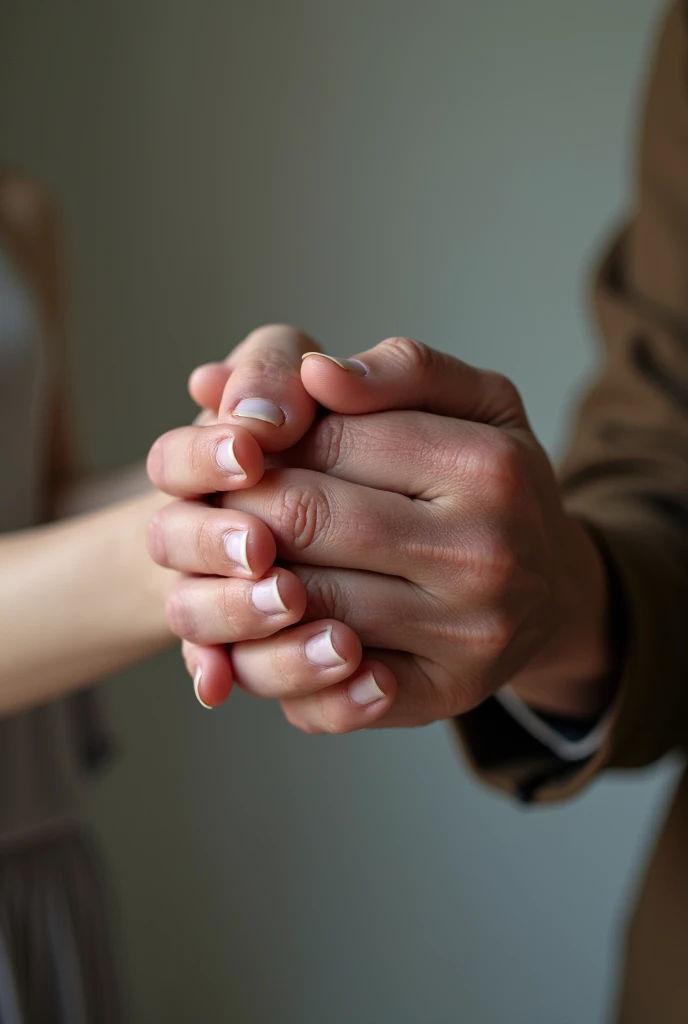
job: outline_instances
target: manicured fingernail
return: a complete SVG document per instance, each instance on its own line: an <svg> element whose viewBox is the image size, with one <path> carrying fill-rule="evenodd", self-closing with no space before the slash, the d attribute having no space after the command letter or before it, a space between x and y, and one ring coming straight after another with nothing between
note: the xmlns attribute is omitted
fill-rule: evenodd
<svg viewBox="0 0 688 1024"><path fill-rule="evenodd" d="M310 357L317 357L329 360L341 368L354 374L360 376L365 376L369 372L367 367L360 361L353 359L344 359L332 356L324 353L314 352L307 352L302 357L302 361Z"/></svg>
<svg viewBox="0 0 688 1024"><path fill-rule="evenodd" d="M255 607L260 611L266 614L273 614L284 613L289 610L281 598L278 587L278 576L272 576L253 585L252 592L252 600Z"/></svg>
<svg viewBox="0 0 688 1024"><path fill-rule="evenodd" d="M245 398L238 403L233 411L233 415L240 417L260 420L271 424L278 427L284 423L285 417L284 412L277 405L270 401L259 398Z"/></svg>
<svg viewBox="0 0 688 1024"><path fill-rule="evenodd" d="M207 709L212 710L212 707L204 702L200 696L199 691L199 687L202 677L202 670L199 666L196 670L193 681L195 694L197 699L202 706Z"/></svg>
<svg viewBox="0 0 688 1024"><path fill-rule="evenodd" d="M311 637L306 641L304 649L306 656L311 663L321 667L334 667L342 664L346 661L337 653L332 640L332 628L328 629Z"/></svg>
<svg viewBox="0 0 688 1024"><path fill-rule="evenodd" d="M216 457L217 462L221 469L231 474L237 475L246 476L245 471L238 461L234 453L234 438L230 437L220 443L217 450Z"/></svg>
<svg viewBox="0 0 688 1024"><path fill-rule="evenodd" d="M379 700L385 696L383 691L379 688L372 671L349 685L349 695L352 701L361 706L367 706Z"/></svg>
<svg viewBox="0 0 688 1024"><path fill-rule="evenodd" d="M226 534L224 540L224 545L227 556L231 561L239 565L248 571L252 571L248 561L247 550L248 530L233 530Z"/></svg>

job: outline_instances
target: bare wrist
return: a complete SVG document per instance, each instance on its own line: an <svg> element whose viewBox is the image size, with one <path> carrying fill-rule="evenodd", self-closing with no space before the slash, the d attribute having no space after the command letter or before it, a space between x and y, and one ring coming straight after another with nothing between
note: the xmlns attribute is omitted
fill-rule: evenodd
<svg viewBox="0 0 688 1024"><path fill-rule="evenodd" d="M532 707L572 717L590 717L601 713L611 699L616 677L615 666L617 653L613 648L610 609L609 579L606 565L598 544L584 525L576 519L567 519L570 534L565 545L567 563L562 567L560 592L556 605L554 626L550 638L542 650L510 683L511 688Z"/></svg>
<svg viewBox="0 0 688 1024"><path fill-rule="evenodd" d="M151 487L147 492L126 503L130 514L125 516L129 527L122 530L120 556L130 576L132 583L130 590L130 615L138 620L141 641L152 649L159 649L174 639L169 629L165 615L165 602L178 575L173 570L162 568L154 563L148 552L146 540L148 524L152 516L163 506L171 500Z"/></svg>

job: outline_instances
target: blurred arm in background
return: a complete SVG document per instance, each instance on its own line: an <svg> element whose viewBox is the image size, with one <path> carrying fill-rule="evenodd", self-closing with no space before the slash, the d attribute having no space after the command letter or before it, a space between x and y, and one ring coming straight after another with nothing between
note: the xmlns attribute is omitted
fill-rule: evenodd
<svg viewBox="0 0 688 1024"><path fill-rule="evenodd" d="M78 689L157 651L173 639L165 620L165 601L176 574L153 563L146 550L146 532L151 515L170 500L151 487L139 466L101 480L89 481L79 471L68 412L63 335L64 314L58 225L53 205L42 188L15 173L0 174L0 229L15 263L39 305L49 371L48 408L45 431L44 525L0 534L0 715L12 713ZM252 485L263 472L262 452L252 433L265 433L266 423L245 416L238 425L221 427L212 438L218 453L213 477L205 480L203 492ZM276 448L290 445L311 423L315 407L301 387L298 371L300 352L292 332L262 357L262 372L275 367L273 374L283 391L282 405L291 412L286 423L266 428L277 432ZM274 545L265 525L243 518L253 565L226 566L248 578L260 577L274 558ZM238 351L247 365L255 365L250 338ZM250 383L234 362L238 382ZM291 620L287 614L276 623L277 629ZM271 628L260 622L261 635ZM221 447L226 464L219 464ZM2 444L13 444L7 435Z"/></svg>

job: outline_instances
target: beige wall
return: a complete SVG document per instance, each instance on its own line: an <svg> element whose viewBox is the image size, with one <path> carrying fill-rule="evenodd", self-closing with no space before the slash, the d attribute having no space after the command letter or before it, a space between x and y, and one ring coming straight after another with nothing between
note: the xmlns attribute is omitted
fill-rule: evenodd
<svg viewBox="0 0 688 1024"><path fill-rule="evenodd" d="M0 23L0 141L5 159L25 164L56 188L68 226L72 292L71 352L82 442L93 467L110 466L142 454L157 432L190 416L183 381L195 362L223 354L251 325L276 318L295 320L343 355L395 331L409 333L515 376L545 443L555 445L573 389L591 362L590 330L580 297L585 261L625 201L630 118L657 2L638 0L523 0L519 3L388 0L120 0L116 3L16 1ZM604 782L570 808L525 813L484 792L462 773L445 730L311 739L289 730L275 708L233 696L230 707L211 715L199 710L175 653L108 684L123 742L120 760L98 789L93 814L112 867L139 1021L155 1023L250 1024L542 1024L601 1021L614 963L612 945L631 872L666 773Z"/></svg>

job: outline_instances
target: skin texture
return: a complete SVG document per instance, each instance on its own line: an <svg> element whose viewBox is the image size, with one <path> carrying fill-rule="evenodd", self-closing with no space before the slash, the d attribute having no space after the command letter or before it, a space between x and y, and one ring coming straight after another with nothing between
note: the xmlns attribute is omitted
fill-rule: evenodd
<svg viewBox="0 0 688 1024"><path fill-rule="evenodd" d="M299 377L303 392L280 398L281 381L272 375L251 374L252 392L288 410L282 424L263 427L272 453L260 483L216 497L212 508L202 501L169 508L154 519L151 553L166 565L193 575L177 582L168 601L168 621L184 642L184 656L202 702L211 707L226 698L233 681L259 696L281 700L288 721L309 732L344 732L363 727L420 725L467 711L507 682L535 706L574 715L595 713L606 699L608 674L606 582L599 554L583 527L564 513L552 467L531 431L516 389L502 376L478 370L407 338L394 338L356 357L353 363L312 354L303 359ZM267 623L246 610L251 598L241 573L229 567L221 539L240 513L261 522L275 538L284 608ZM157 443L150 469L154 484L167 492L184 473L186 494L208 473L202 452L212 452L222 427L214 425L168 434ZM230 368L204 367L191 376L190 391L201 404L219 407L221 420L244 388ZM254 333L247 346L258 343L262 359L291 336L294 356L308 340L290 328L273 326ZM307 640L328 635L341 661L325 666L309 660ZM332 411L319 418L296 445L293 437L312 414L312 405L297 406L303 397ZM265 573L266 537L256 528L255 578ZM290 390L296 380L279 362Z"/></svg>

